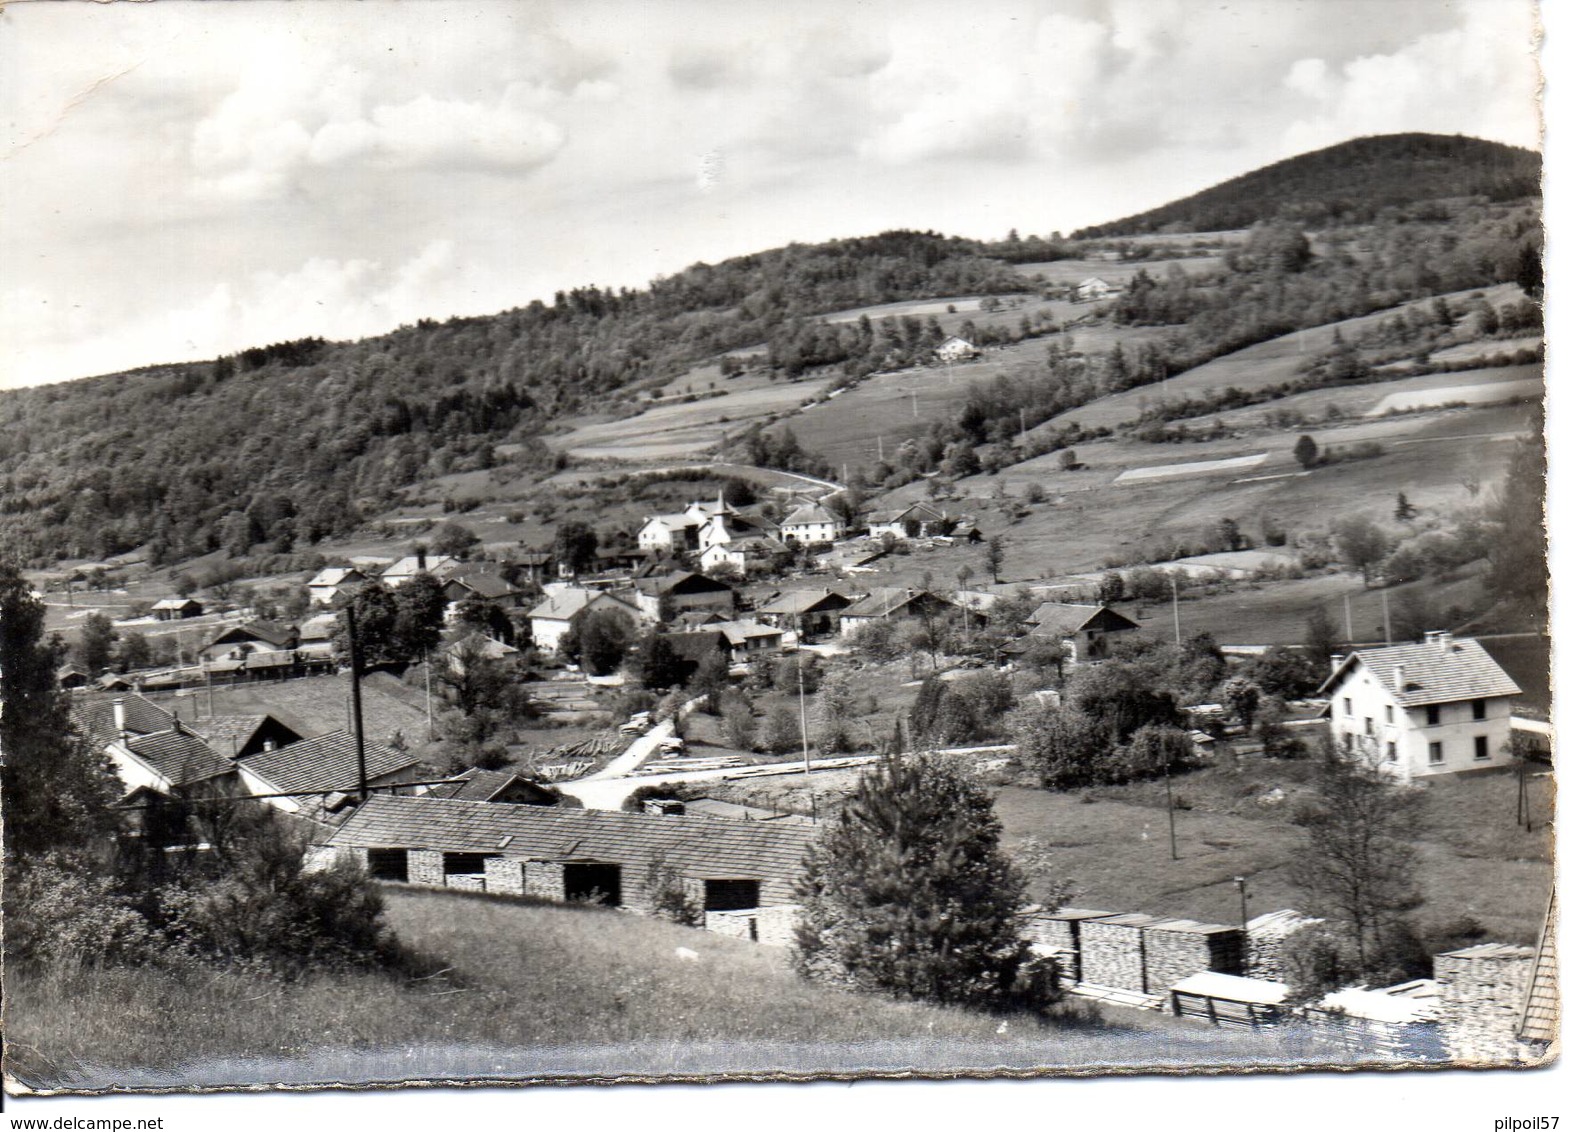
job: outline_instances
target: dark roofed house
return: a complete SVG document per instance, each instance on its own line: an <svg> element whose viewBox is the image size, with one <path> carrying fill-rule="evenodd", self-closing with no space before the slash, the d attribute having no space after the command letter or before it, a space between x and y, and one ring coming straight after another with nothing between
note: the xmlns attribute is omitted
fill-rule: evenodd
<svg viewBox="0 0 1569 1132"><path fill-rule="evenodd" d="M202 616L204 609L202 603L194 599L186 597L173 597L160 600L151 606L151 614L154 619L160 621L178 620Z"/></svg>
<svg viewBox="0 0 1569 1132"><path fill-rule="evenodd" d="M949 600L929 591L905 588L880 588L874 590L841 612L840 623L846 634L852 634L865 625L874 621L943 616L960 612L959 607Z"/></svg>
<svg viewBox="0 0 1569 1132"><path fill-rule="evenodd" d="M942 510L922 500L902 508L884 509L871 512L867 518L868 535L875 539L890 534L898 538L928 538L948 535L955 522Z"/></svg>
<svg viewBox="0 0 1569 1132"><path fill-rule="evenodd" d="M270 804L289 812L315 812L327 792L351 793L357 790L359 780L356 747L352 734L340 730L236 760L246 790L253 795L284 795L266 799ZM367 740L365 744L366 781L369 786L384 786L417 779L417 759L410 754Z"/></svg>
<svg viewBox="0 0 1569 1132"><path fill-rule="evenodd" d="M541 784L506 771L471 768L453 776L457 780L430 787L424 796L503 804L554 805L562 804L559 794Z"/></svg>
<svg viewBox="0 0 1569 1132"><path fill-rule="evenodd" d="M651 913L650 866L661 860L675 873L714 927L714 914L775 908L782 912L795 900L794 890L814 827L778 822L746 822L702 817L662 816L544 806L522 806L425 797L373 796L328 837L320 856L357 860L377 879L569 900L597 897L603 903ZM753 930L765 923L765 917L752 917Z"/></svg>
<svg viewBox="0 0 1569 1132"><path fill-rule="evenodd" d="M1030 635L1061 643L1066 651L1064 662L1067 667L1107 658L1112 641L1117 635L1139 629L1138 623L1108 606L1096 604L1045 602L1038 606L1025 621L1031 626Z"/></svg>
<svg viewBox="0 0 1569 1132"><path fill-rule="evenodd" d="M757 609L758 620L784 630L797 631L806 638L835 634L838 630L842 611L853 605L855 599L835 590L822 588L818 589L788 591L780 594L766 602Z"/></svg>
<svg viewBox="0 0 1569 1132"><path fill-rule="evenodd" d="M234 774L233 762L213 749L203 737L195 733L176 720L174 726L168 730L132 737L109 747L112 756L117 747L122 747L172 788L187 786L199 782ZM153 785L148 782L135 785ZM127 778L122 770L121 778Z"/></svg>
<svg viewBox="0 0 1569 1132"><path fill-rule="evenodd" d="M678 571L668 574L640 579L636 583L637 604L648 618L664 622L686 611L710 610L724 614L731 614L736 606L736 593L734 588L721 581L688 571Z"/></svg>
<svg viewBox="0 0 1569 1132"><path fill-rule="evenodd" d="M301 741L303 736L271 714L220 716L197 721L191 725L191 729L201 734L215 752L235 760L259 752L271 750Z"/></svg>
<svg viewBox="0 0 1569 1132"><path fill-rule="evenodd" d="M72 705L71 713L78 730L98 749L120 738L168 730L174 726L177 717L138 694L126 695L85 697Z"/></svg>
<svg viewBox="0 0 1569 1132"><path fill-rule="evenodd" d="M199 652L200 659L208 661L239 660L258 654L291 652L300 643L295 627L271 621L254 620L237 626L230 626L219 630Z"/></svg>
<svg viewBox="0 0 1569 1132"><path fill-rule="evenodd" d="M783 539L806 545L832 543L844 535L845 527L843 517L819 503L812 502L796 507L781 521L779 532Z"/></svg>
<svg viewBox="0 0 1569 1132"><path fill-rule="evenodd" d="M455 575L445 580L442 593L448 602L460 602L471 598L493 602L505 608L518 608L525 604L526 594L497 574L473 571Z"/></svg>
<svg viewBox="0 0 1569 1132"><path fill-rule="evenodd" d="M66 689L72 689L83 688L92 681L90 675L86 670L75 664L66 664L57 669L56 677L60 687Z"/></svg>
<svg viewBox="0 0 1569 1132"><path fill-rule="evenodd" d="M1328 698L1332 733L1355 744L1366 757L1405 782L1417 777L1510 765L1516 760L1510 745L1512 697L1520 694L1519 687L1476 640L1454 638L1447 631L1434 631L1422 643L1358 650L1343 658L1336 656L1333 672L1318 691Z"/></svg>

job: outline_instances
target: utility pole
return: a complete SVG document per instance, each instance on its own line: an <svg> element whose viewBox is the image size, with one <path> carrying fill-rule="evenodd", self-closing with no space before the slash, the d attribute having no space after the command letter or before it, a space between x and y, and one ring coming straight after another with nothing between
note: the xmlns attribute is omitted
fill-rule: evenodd
<svg viewBox="0 0 1569 1132"><path fill-rule="evenodd" d="M1178 594L1178 577L1179 571L1174 570L1169 576L1171 584L1174 621L1174 632L1176 645L1180 648L1182 642L1180 620L1180 612Z"/></svg>
<svg viewBox="0 0 1569 1132"><path fill-rule="evenodd" d="M424 669L425 699L427 719L427 740L434 740L433 708L431 678L430 658L428 648L424 655L422 665Z"/></svg>
<svg viewBox="0 0 1569 1132"><path fill-rule="evenodd" d="M805 655L801 645L800 612L795 612L794 619L796 638L796 654L798 685L798 696L803 762L812 820L813 824L817 824L817 813L815 795L811 780L811 767L804 685L804 667Z"/></svg>
<svg viewBox="0 0 1569 1132"><path fill-rule="evenodd" d="M358 799L362 803L368 798L368 789L360 685L361 662L354 610L351 603L344 610L349 650L350 672L351 712L355 746L358 776Z"/></svg>
<svg viewBox="0 0 1569 1132"><path fill-rule="evenodd" d="M918 405L918 396L916 392L912 391L911 393L912 403L912 418L917 419L919 414Z"/></svg>
<svg viewBox="0 0 1569 1132"><path fill-rule="evenodd" d="M1387 587L1381 589L1384 638L1386 647L1392 644L1392 638Z"/></svg>
<svg viewBox="0 0 1569 1132"><path fill-rule="evenodd" d="M1349 644L1355 640L1352 624L1350 600L1350 594L1348 590L1343 596L1344 604L1344 614L1346 641Z"/></svg>
<svg viewBox="0 0 1569 1132"><path fill-rule="evenodd" d="M1175 824L1175 813L1170 774L1171 765L1171 756L1169 746L1165 752L1164 769L1165 787L1168 815L1170 859L1175 862L1178 858Z"/></svg>
<svg viewBox="0 0 1569 1132"><path fill-rule="evenodd" d="M877 438L878 450L878 462L884 462L884 438L880 433Z"/></svg>

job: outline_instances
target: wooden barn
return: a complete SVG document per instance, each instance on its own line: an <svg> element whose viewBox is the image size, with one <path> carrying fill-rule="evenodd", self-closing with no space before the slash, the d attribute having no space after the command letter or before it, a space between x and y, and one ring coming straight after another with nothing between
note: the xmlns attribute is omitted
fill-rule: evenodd
<svg viewBox="0 0 1569 1132"><path fill-rule="evenodd" d="M1222 1028L1256 1029L1278 1023L1286 1014L1285 1000L1289 990L1285 983L1221 973L1206 970L1181 979L1170 988L1170 1009L1174 1016L1200 1020Z"/></svg>

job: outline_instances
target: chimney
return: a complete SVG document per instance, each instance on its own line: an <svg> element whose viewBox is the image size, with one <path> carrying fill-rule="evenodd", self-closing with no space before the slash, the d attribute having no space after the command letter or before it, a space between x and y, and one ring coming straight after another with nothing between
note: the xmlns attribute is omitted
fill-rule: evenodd
<svg viewBox="0 0 1569 1132"><path fill-rule="evenodd" d="M125 702L123 698L117 697L112 701L114 729L122 739L129 738L129 733L126 718Z"/></svg>
<svg viewBox="0 0 1569 1132"><path fill-rule="evenodd" d="M1345 659L1344 654L1332 654L1330 660L1331 674L1338 670Z"/></svg>
<svg viewBox="0 0 1569 1132"><path fill-rule="evenodd" d="M1444 635L1444 631L1434 630L1425 631L1425 644L1442 644L1441 639Z"/></svg>
<svg viewBox="0 0 1569 1132"><path fill-rule="evenodd" d="M1444 630L1439 633L1439 643L1443 652L1447 652L1452 651L1453 645L1452 633L1448 630Z"/></svg>
<svg viewBox="0 0 1569 1132"><path fill-rule="evenodd" d="M1394 689L1397 693L1404 691L1406 687L1405 670L1403 664L1395 664L1393 672L1393 677Z"/></svg>
<svg viewBox="0 0 1569 1132"><path fill-rule="evenodd" d="M425 547L420 547L417 552L417 567L418 571L422 572L426 571L427 561Z"/></svg>

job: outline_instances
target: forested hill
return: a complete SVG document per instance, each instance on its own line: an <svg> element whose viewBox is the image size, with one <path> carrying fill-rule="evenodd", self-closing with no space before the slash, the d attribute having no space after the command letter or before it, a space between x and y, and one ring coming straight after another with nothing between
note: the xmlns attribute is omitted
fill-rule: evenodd
<svg viewBox="0 0 1569 1132"><path fill-rule="evenodd" d="M209 362L161 366L33 389L0 391L0 548L39 566L60 557L105 557L147 544L155 561L180 560L217 549L266 542L279 552L350 530L359 522L358 506L390 502L396 489L426 476L488 466L498 443L535 439L559 418L589 406L604 408L629 389L673 375L722 351L767 342L778 329L803 316L902 299L1024 290L1030 285L975 241L904 231L814 245L794 245L713 265L699 264L641 290L582 288L494 316L420 323L351 344L309 339L253 349ZM543 445L524 444L525 458L548 459Z"/></svg>
<svg viewBox="0 0 1569 1132"><path fill-rule="evenodd" d="M1269 165L1183 199L1134 216L1075 232L1074 238L1102 238L1168 231L1203 232L1245 228L1262 221L1289 219L1307 224L1372 221L1386 206L1406 207L1417 202L1459 197L1478 197L1507 202L1540 194L1541 157L1534 151L1470 137L1410 133L1359 138Z"/></svg>

